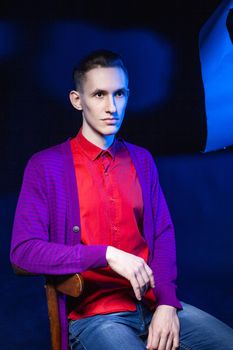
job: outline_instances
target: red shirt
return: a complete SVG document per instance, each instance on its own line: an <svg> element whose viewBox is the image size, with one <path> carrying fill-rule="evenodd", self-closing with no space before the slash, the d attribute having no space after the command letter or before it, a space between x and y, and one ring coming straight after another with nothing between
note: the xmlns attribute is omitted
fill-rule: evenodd
<svg viewBox="0 0 233 350"><path fill-rule="evenodd" d="M128 152L122 141L117 138L107 150L103 150L85 139L80 130L77 136L71 140L71 147L73 155L77 181L80 206L81 228L81 240L83 244L99 244L110 245L141 257L147 262L148 256L148 247L142 235L143 205L142 193L135 169ZM134 293L129 281L117 274L109 266L82 273L84 280L84 292L78 299L78 305L69 314L70 320L100 314L123 311L132 311L136 310ZM151 288L149 289L143 299L152 309L155 304L155 298Z"/></svg>

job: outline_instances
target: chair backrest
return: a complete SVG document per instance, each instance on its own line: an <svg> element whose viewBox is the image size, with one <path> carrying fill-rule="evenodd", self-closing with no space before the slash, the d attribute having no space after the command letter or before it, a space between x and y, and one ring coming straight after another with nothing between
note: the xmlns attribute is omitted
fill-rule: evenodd
<svg viewBox="0 0 233 350"><path fill-rule="evenodd" d="M57 291L72 297L78 297L82 293L83 289L83 285L84 285L82 276L78 274L66 276L59 276L47 277L45 286L47 299L48 312L50 327L52 350L61 350L61 328L60 324L58 308Z"/></svg>
<svg viewBox="0 0 233 350"><path fill-rule="evenodd" d="M58 305L57 298L57 294L56 289L54 285L50 283L46 283L45 285L47 301L48 313L50 328L52 350L61 350L61 329L59 319Z"/></svg>

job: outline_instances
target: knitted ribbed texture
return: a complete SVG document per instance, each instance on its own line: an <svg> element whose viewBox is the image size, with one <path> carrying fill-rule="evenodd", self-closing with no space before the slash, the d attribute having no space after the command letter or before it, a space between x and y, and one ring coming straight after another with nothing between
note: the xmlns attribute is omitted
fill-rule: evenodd
<svg viewBox="0 0 233 350"><path fill-rule="evenodd" d="M55 275L81 272L93 268L106 266L106 246L85 246L80 243L81 227L79 232L73 232L73 226L80 226L78 194L72 155L69 140L63 143L37 153L30 159L26 167L21 190L16 210L13 228L10 259L12 263L30 272L48 275ZM176 296L176 259L174 229L164 196L160 186L156 166L152 156L146 149L125 142L135 166L142 189L144 204L144 222L143 233L150 249L150 259L149 264L154 272L156 286L154 290L158 303L172 305L181 309L181 305ZM64 297L59 296L59 306L62 329L62 350L67 350L67 342L68 331Z"/></svg>

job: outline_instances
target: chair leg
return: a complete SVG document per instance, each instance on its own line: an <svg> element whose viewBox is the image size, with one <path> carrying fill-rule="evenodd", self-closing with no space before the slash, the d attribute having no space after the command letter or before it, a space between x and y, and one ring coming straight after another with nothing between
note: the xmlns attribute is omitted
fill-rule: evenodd
<svg viewBox="0 0 233 350"><path fill-rule="evenodd" d="M45 286L47 299L48 312L50 327L51 340L52 346L52 350L61 350L61 331L59 317L58 307L57 296L55 286L47 282Z"/></svg>

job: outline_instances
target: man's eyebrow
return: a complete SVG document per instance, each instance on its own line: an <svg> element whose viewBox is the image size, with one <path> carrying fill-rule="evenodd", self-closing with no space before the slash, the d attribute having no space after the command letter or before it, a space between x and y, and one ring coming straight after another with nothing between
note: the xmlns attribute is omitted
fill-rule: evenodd
<svg viewBox="0 0 233 350"><path fill-rule="evenodd" d="M114 92L123 91L128 92L129 90L129 89L125 87L122 87L118 89Z"/></svg>
<svg viewBox="0 0 233 350"><path fill-rule="evenodd" d="M96 89L91 92L90 91L90 96L95 96L97 94L107 95L108 93L108 91L100 88L96 88Z"/></svg>
<svg viewBox="0 0 233 350"><path fill-rule="evenodd" d="M120 91L124 91L128 92L129 90L129 89L125 87L121 87L112 92L114 93ZM95 94L93 93L99 92L103 92L108 93L108 91L103 89L97 88L91 93Z"/></svg>
<svg viewBox="0 0 233 350"><path fill-rule="evenodd" d="M124 91L128 93L129 92L129 88L123 87L117 90L118 91Z"/></svg>
<svg viewBox="0 0 233 350"><path fill-rule="evenodd" d="M104 94L108 93L106 90L98 88L97 88L90 94L95 95L97 93L101 93L99 92L104 93L106 93Z"/></svg>

